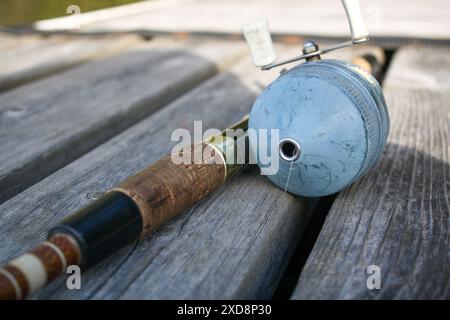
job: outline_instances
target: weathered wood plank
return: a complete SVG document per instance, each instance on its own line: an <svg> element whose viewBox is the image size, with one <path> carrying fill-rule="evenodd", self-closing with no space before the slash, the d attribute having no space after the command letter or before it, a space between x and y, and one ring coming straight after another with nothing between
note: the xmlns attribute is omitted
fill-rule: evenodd
<svg viewBox="0 0 450 320"><path fill-rule="evenodd" d="M334 203L312 252L302 272L293 299L331 298L336 299L359 298L368 299L428 299L433 298L450 299L450 222L449 218L450 206L450 49L435 47L408 47L400 50L395 56L385 80L384 90L391 116L391 130L388 144L381 161L366 177L339 195ZM366 269L370 265L379 265L381 273L381 290L368 290Z"/></svg>
<svg viewBox="0 0 450 320"><path fill-rule="evenodd" d="M149 11L143 10L141 14L129 15L99 22L88 23L81 27L81 32L112 32L116 31L165 32L191 32L229 34L240 34L240 29L242 25L264 17L269 19L272 33L279 35L313 35L325 37L349 37L349 30L344 11L339 1L318 0L314 1L275 0L250 0L246 1L234 0L223 1L203 0L164 9ZM450 13L449 1L441 0L422 1L418 0L408 1L408 5L399 0L361 0L361 6L370 32L372 37L388 37L422 39L450 39L450 23L448 17ZM58 24L53 29L65 29L71 24L70 19L66 18L65 23L58 18Z"/></svg>
<svg viewBox="0 0 450 320"><path fill-rule="evenodd" d="M147 1L141 1L136 3L132 3L88 12L86 12L76 16L66 16L38 21L34 23L34 27L38 30L47 31L62 30L66 30L71 27L105 21L106 20L110 20L138 14L155 10L172 8L187 3L199 0L149 0Z"/></svg>
<svg viewBox="0 0 450 320"><path fill-rule="evenodd" d="M248 51L242 42L218 42L207 44L196 41L177 41L160 39L132 49L125 53L105 60L85 64L53 76L7 92L0 96L0 202L7 199L98 145L207 79L217 73L219 69Z"/></svg>
<svg viewBox="0 0 450 320"><path fill-rule="evenodd" d="M41 40L41 36L36 35L32 34L31 35L27 34L17 34L8 33L0 31L0 50L5 50L20 47L27 46L33 43L38 42Z"/></svg>
<svg viewBox="0 0 450 320"><path fill-rule="evenodd" d="M267 298L271 296L290 253L307 220L304 210L305 200L281 192L254 168L236 177L207 199L176 219L162 227L157 233L134 246L130 246L82 275L82 290L66 290L64 277L39 293L35 298L99 298L103 299L118 298ZM203 120L203 128L222 128L240 119L250 108L258 92L273 79L277 71L261 72L252 66L249 57L228 71L207 81L161 110L23 192L0 206L0 262L4 262L25 249L42 240L46 231L64 216L88 203L93 196L105 190L168 153L175 142L170 142L171 132L176 128L185 128L193 130L193 120ZM289 54L299 50L295 48Z"/></svg>
<svg viewBox="0 0 450 320"><path fill-rule="evenodd" d="M50 36L52 37L23 36L11 37L17 40L8 39L8 41L13 41L13 43L5 44L5 48L0 49L0 91L4 91L25 83L68 68L77 64L89 61L100 57L104 58L112 54L117 53L131 47L141 41L139 37L130 35L126 36L94 36L84 37ZM19 45L14 45L15 40Z"/></svg>

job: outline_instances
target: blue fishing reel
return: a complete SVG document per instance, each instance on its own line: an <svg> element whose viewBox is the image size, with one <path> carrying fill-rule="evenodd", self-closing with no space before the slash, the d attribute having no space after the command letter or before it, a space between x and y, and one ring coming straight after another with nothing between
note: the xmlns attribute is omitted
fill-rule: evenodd
<svg viewBox="0 0 450 320"><path fill-rule="evenodd" d="M277 172L267 177L282 188L292 193L305 196L322 196L337 192L355 181L371 168L380 156L385 145L389 129L389 119L385 102L379 84L372 76L355 65L335 60L321 60L302 64L283 74L263 91L254 104L249 118L249 128L256 130L266 129L267 137L261 138L271 141L271 129L277 129L279 138L278 146L279 168ZM261 136L250 137L250 147L253 154L257 155ZM271 165L261 161L260 157L256 157L261 168Z"/></svg>
<svg viewBox="0 0 450 320"><path fill-rule="evenodd" d="M253 105L249 120L249 129L255 132L266 132L266 136L256 135L249 135L250 149L262 171L275 164L263 161L261 154L265 153L269 158L278 163L278 170L267 175L269 179L281 188L294 194L312 197L322 196L335 193L346 187L364 175L378 160L385 146L389 130L389 117L385 101L379 84L372 75L357 65L336 60L321 60L320 55L333 50L356 44L365 43L369 38L364 25L357 0L342 1L349 19L352 33L351 41L329 48L320 50L316 44L310 41L305 43L302 55L285 61L274 63L276 59L265 20L243 27L244 34L251 48L254 64L264 70L303 59L307 61L283 73L261 93ZM269 148L274 132L277 136L277 148ZM267 146L267 150L261 150L262 146Z"/></svg>

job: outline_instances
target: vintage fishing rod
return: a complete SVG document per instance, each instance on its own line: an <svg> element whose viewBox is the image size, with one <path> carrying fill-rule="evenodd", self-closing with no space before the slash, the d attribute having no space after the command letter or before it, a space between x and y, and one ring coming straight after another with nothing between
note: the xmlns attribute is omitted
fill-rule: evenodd
<svg viewBox="0 0 450 320"><path fill-rule="evenodd" d="M227 132L239 129L245 131L251 128L280 129L280 138L277 151L280 161L280 167L277 173L268 177L277 185L295 194L313 196L333 193L348 185L361 176L375 163L385 143L389 124L385 103L378 82L364 68L371 72L377 72L384 61L379 56L369 53L354 60L355 65L334 60L320 60L320 55L332 49L319 49L315 43L307 41L303 49L303 55L283 62L288 63L302 59L308 61L282 73L256 100L250 115L220 134L173 152L105 193L101 198L63 220L60 224L50 230L46 241L0 268L0 299L22 299L45 285L66 271L67 266L77 265L84 269L88 268L127 245L152 232L164 223L215 191L231 176L247 163L236 162L236 153L231 160L226 150L235 149L242 141L251 151L258 155L258 141L244 135L236 139L227 139ZM255 64L265 70L282 64L275 61L269 33L264 23L259 22L242 28L249 43ZM362 43L368 40L356 0L343 1L352 31L352 43ZM201 153L203 161L175 163L172 159L187 155L194 158ZM294 173L289 181L287 172L288 168ZM263 169L264 163L256 156L259 166ZM346 43L332 48L339 48L350 45Z"/></svg>

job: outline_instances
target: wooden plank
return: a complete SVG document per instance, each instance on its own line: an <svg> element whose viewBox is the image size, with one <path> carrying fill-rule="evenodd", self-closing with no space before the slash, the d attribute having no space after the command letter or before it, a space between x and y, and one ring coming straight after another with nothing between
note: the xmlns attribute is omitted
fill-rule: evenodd
<svg viewBox="0 0 450 320"><path fill-rule="evenodd" d="M135 48L123 54L101 61L85 64L53 76L7 92L0 96L0 149L5 151L0 153L0 201L4 201L118 133L215 74L237 57L247 53L245 45L240 42L218 42L207 44L197 41L177 41L160 39Z"/></svg>
<svg viewBox="0 0 450 320"><path fill-rule="evenodd" d="M102 57L103 58L129 48L142 40L136 36L129 35L125 36L105 36L73 37L63 36L39 37L35 36L17 37L12 37L18 44L11 43L10 45L0 51L0 91L4 91L25 83L66 69L72 66Z"/></svg>
<svg viewBox="0 0 450 320"><path fill-rule="evenodd" d="M134 298L145 299L168 298L268 298L272 294L291 251L307 220L304 210L305 201L288 194L284 194L253 168L234 178L210 197L181 216L160 228L156 234L134 245L129 246L82 275L82 290L67 290L64 277L37 294L35 298L81 299L92 298L98 299ZM64 216L88 203L91 199L128 176L142 169L170 151L175 142L170 142L171 132L177 128L193 129L193 120L203 120L203 128L222 128L240 119L250 108L258 92L274 78L278 70L263 73L251 65L251 60L247 57L228 72L221 74L207 81L151 116L1 205L0 212L0 262L4 262L34 244L43 240L46 231ZM295 46L289 55L299 50Z"/></svg>
<svg viewBox="0 0 450 320"><path fill-rule="evenodd" d="M14 34L0 31L0 50L5 50L17 47L24 46L28 45L32 43L38 42L41 40L41 36L36 35L32 34Z"/></svg>
<svg viewBox="0 0 450 320"><path fill-rule="evenodd" d="M138 14L155 10L168 9L187 3L199 0L148 0L146 1L140 1L137 3L133 3L82 13L76 16L73 15L43 20L35 22L34 27L38 30L45 31L66 30L81 25L88 24L110 20Z"/></svg>
<svg viewBox="0 0 450 320"><path fill-rule="evenodd" d="M189 32L230 34L240 34L241 25L266 17L269 19L272 33L278 35L302 35L328 37L349 37L349 28L340 1L318 0L314 1L274 0L250 0L246 1L234 0L223 1L203 0L183 4L173 7L150 11L144 11L140 14L129 15L99 22L87 23L81 27L81 32L113 32L134 31L154 33L163 32ZM388 37L422 39L450 39L450 23L448 17L450 13L450 3L445 0L434 0L426 1L416 0L408 1L407 7L401 0L361 0L361 5L371 37ZM58 29L65 29L71 24L70 18L66 18L65 23L58 18Z"/></svg>
<svg viewBox="0 0 450 320"><path fill-rule="evenodd" d="M450 236L449 204L450 200L450 49L445 47L406 47L396 53L385 81L384 90L391 116L391 130L387 146L381 161L366 177L339 195L334 203L312 252L301 274L293 299L450 299ZM381 273L381 290L368 290L366 283L368 275L366 271L369 265L379 265Z"/></svg>

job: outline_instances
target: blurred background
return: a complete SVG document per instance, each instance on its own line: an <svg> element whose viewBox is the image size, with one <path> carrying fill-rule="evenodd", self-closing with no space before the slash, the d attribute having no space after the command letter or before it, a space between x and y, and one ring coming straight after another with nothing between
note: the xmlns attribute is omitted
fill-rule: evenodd
<svg viewBox="0 0 450 320"><path fill-rule="evenodd" d="M141 1L139 0L66 0L0 0L0 25L12 27L15 26L25 26L29 25L33 22L44 19L59 17L66 13L66 8L71 5L78 5L85 12L111 7Z"/></svg>

